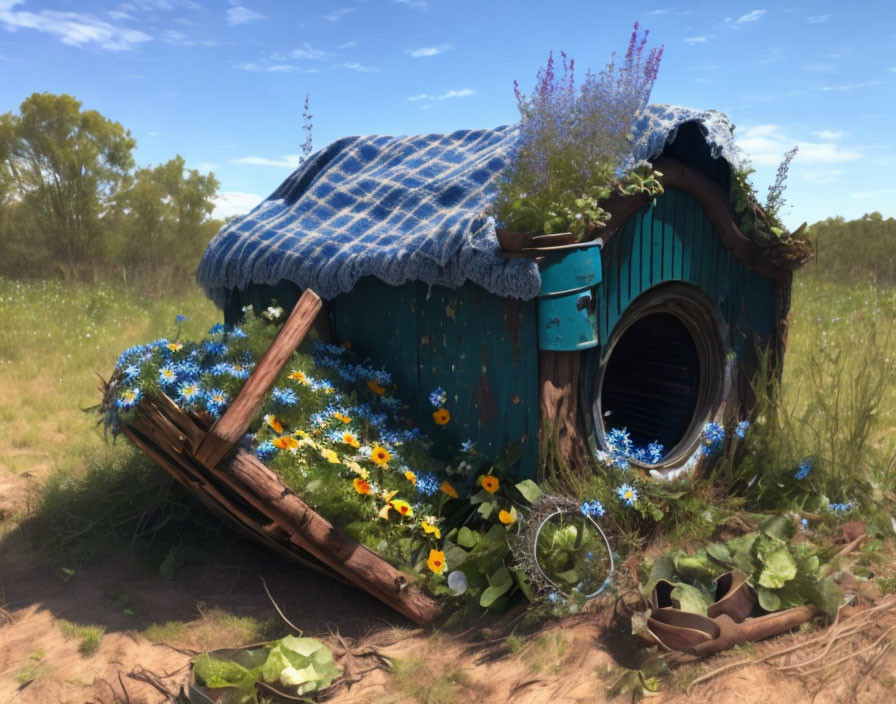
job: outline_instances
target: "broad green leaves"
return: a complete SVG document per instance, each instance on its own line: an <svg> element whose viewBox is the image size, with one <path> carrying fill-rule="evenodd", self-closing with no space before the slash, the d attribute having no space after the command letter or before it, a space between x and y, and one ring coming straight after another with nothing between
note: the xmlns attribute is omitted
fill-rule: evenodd
<svg viewBox="0 0 896 704"><path fill-rule="evenodd" d="M202 654L194 660L194 675L200 685L213 689L231 688L235 691L226 700L243 704L257 701L256 683L262 681L291 696L300 696L324 689L329 686L342 672L335 664L332 653L321 641L311 638L287 636L262 648L232 651L217 651L218 657L213 653Z"/></svg>

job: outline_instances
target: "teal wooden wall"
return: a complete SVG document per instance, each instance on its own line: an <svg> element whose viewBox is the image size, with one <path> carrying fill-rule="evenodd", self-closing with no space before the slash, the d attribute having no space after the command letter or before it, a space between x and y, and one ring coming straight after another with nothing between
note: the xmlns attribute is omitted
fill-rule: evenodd
<svg viewBox="0 0 896 704"><path fill-rule="evenodd" d="M474 440L478 451L497 458L509 447L522 455L515 472L521 477L534 476L537 463L537 438L539 425L537 347L535 302L500 298L469 282L456 290L413 282L395 288L372 277L363 278L350 293L339 296L331 302L334 333L339 341L350 341L354 351L389 369L398 388L397 394L409 403L411 415L421 428L434 439L434 452L447 458L466 439ZM442 429L433 423L428 395L440 385L448 394L447 407L451 414L451 423Z"/></svg>
<svg viewBox="0 0 896 704"><path fill-rule="evenodd" d="M756 344L765 345L774 331L774 311L773 280L750 271L724 247L715 228L696 199L680 189L668 188L651 206L634 216L609 241L602 251L603 282L598 288L598 331L601 347L606 346L616 324L634 299L653 286L666 281L681 281L693 284L716 301L729 327L731 348L743 359L752 359Z"/></svg>

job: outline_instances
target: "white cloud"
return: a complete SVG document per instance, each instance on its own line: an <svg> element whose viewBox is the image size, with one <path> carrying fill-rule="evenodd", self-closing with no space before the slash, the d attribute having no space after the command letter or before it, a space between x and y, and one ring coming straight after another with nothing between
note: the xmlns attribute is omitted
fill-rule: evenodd
<svg viewBox="0 0 896 704"><path fill-rule="evenodd" d="M778 166L787 150L796 145L799 149L794 162L801 165L812 164L831 164L852 161L862 158L862 154L854 149L844 148L829 141L815 142L804 140L795 140L787 136L781 126L770 124L752 126L741 131L736 141L739 147L745 151L752 161L758 164Z"/></svg>
<svg viewBox="0 0 896 704"><path fill-rule="evenodd" d="M163 32L160 38L166 43L184 46L203 46L208 47L217 46L217 42L209 40L202 40L194 39L182 32L170 29Z"/></svg>
<svg viewBox="0 0 896 704"><path fill-rule="evenodd" d="M220 164L211 162L204 162L195 167L199 172L207 174L220 166Z"/></svg>
<svg viewBox="0 0 896 704"><path fill-rule="evenodd" d="M297 48L290 53L291 58L300 59L322 60L329 56L330 52L312 47L309 42L305 42L302 48Z"/></svg>
<svg viewBox="0 0 896 704"><path fill-rule="evenodd" d="M257 194L242 192L220 192L215 196L212 217L218 219L222 219L246 213L260 203L265 198Z"/></svg>
<svg viewBox="0 0 896 704"><path fill-rule="evenodd" d="M228 25L237 25L255 22L265 19L265 16L247 8L238 5L230 8L226 11Z"/></svg>
<svg viewBox="0 0 896 704"><path fill-rule="evenodd" d="M463 89L459 90L450 90L440 95L435 95L424 93L409 97L408 100L413 102L422 101L435 101L470 96L475 95L475 91L468 89Z"/></svg>
<svg viewBox="0 0 896 704"><path fill-rule="evenodd" d="M343 64L342 63L342 67L359 72L376 72L381 71L379 67L363 65L357 62L347 62Z"/></svg>
<svg viewBox="0 0 896 704"><path fill-rule="evenodd" d="M708 37L704 35L700 35L702 36L688 37L684 39L685 43L692 45L707 43Z"/></svg>
<svg viewBox="0 0 896 704"><path fill-rule="evenodd" d="M668 14L671 10L671 8L662 8L664 9L659 9L646 12L644 16L650 16Z"/></svg>
<svg viewBox="0 0 896 704"><path fill-rule="evenodd" d="M422 8L427 7L427 2L424 0L392 0L396 3L405 5L409 7Z"/></svg>
<svg viewBox="0 0 896 704"><path fill-rule="evenodd" d="M451 48L451 44L441 44L443 45L423 47L415 49L409 49L405 50L411 57L416 58L435 56Z"/></svg>
<svg viewBox="0 0 896 704"><path fill-rule="evenodd" d="M874 80L872 81L865 81L852 84L847 84L835 86L825 86L820 89L824 92L841 92L848 91L863 87L879 85L883 84L885 81L878 81Z"/></svg>
<svg viewBox="0 0 896 704"><path fill-rule="evenodd" d="M147 33L113 25L85 13L67 12L44 10L38 12L16 11L15 7L24 4L24 0L0 0L0 21L8 32L23 29L30 29L56 36L64 44L77 47L93 44L103 49L111 51L126 51L152 39Z"/></svg>
<svg viewBox="0 0 896 704"><path fill-rule="evenodd" d="M825 22L831 18L833 14L827 14L823 15L815 16L810 16L807 18L807 22L812 23L821 23Z"/></svg>
<svg viewBox="0 0 896 704"><path fill-rule="evenodd" d="M313 73L320 73L319 69L304 69L296 65L283 63L267 63L244 62L232 65L233 69L251 72L292 73L290 72Z"/></svg>
<svg viewBox="0 0 896 704"><path fill-rule="evenodd" d="M338 45L336 49L342 50L353 47L358 46L358 42L354 40L351 40Z"/></svg>
<svg viewBox="0 0 896 704"><path fill-rule="evenodd" d="M834 140L842 138L845 134L845 131L826 130L822 130L813 132L812 134L824 140Z"/></svg>
<svg viewBox="0 0 896 704"><path fill-rule="evenodd" d="M106 13L111 19L123 21L134 20L133 16L125 12L112 10Z"/></svg>
<svg viewBox="0 0 896 704"><path fill-rule="evenodd" d="M740 24L757 21L767 12L764 8L759 10L754 10L746 14L741 16L736 22L736 24Z"/></svg>
<svg viewBox="0 0 896 704"><path fill-rule="evenodd" d="M354 12L355 8L344 7L335 10L327 14L323 15L323 18L329 21L334 22L340 21L344 16L352 12Z"/></svg>
<svg viewBox="0 0 896 704"><path fill-rule="evenodd" d="M869 198L873 197L877 198L884 196L896 195L896 189L878 189L880 190L875 190L859 192L854 192L849 195L854 198Z"/></svg>
<svg viewBox="0 0 896 704"><path fill-rule="evenodd" d="M301 155L297 154L287 154L278 159L272 159L264 157L252 156L248 156L234 159L229 163L236 164L263 166L294 169L301 163Z"/></svg>
<svg viewBox="0 0 896 704"><path fill-rule="evenodd" d="M896 72L896 66L892 67L891 66L888 70L892 72Z"/></svg>

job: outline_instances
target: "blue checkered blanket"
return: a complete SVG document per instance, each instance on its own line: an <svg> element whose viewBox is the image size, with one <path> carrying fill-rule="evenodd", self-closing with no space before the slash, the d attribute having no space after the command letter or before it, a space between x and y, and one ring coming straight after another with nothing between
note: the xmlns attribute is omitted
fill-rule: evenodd
<svg viewBox="0 0 896 704"><path fill-rule="evenodd" d="M443 135L347 137L339 140L313 155L270 196L250 212L228 223L213 239L203 257L197 275L198 282L217 305L224 307L229 289L244 289L251 283L274 284L283 279L314 290L326 300L351 290L360 277L373 275L394 286L415 280L457 288L469 279L496 295L527 299L536 296L541 286L537 266L529 260L504 260L500 257L494 219L488 212L495 195L495 184L507 166L519 133L516 125L487 130L466 130ZM632 153L626 166L658 156L683 122L698 122L714 155L742 169L743 161L733 141L733 127L722 113L661 105L649 105L634 124Z"/></svg>

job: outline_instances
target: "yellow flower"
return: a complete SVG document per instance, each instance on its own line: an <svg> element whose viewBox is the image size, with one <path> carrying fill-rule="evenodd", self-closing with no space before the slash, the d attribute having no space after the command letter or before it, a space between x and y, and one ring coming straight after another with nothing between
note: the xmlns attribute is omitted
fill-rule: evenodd
<svg viewBox="0 0 896 704"><path fill-rule="evenodd" d="M509 525L516 521L517 515L515 508L511 507L510 511L505 510L501 510L498 515L499 520L502 524Z"/></svg>
<svg viewBox="0 0 896 704"><path fill-rule="evenodd" d="M368 388L372 391L378 395L383 395L387 389L381 385L374 379L370 379L367 383Z"/></svg>
<svg viewBox="0 0 896 704"><path fill-rule="evenodd" d="M409 470L404 472L404 476L405 478L416 486L417 479L416 475L411 471Z"/></svg>
<svg viewBox="0 0 896 704"><path fill-rule="evenodd" d="M295 451L299 446L299 441L291 436L283 436L275 438L272 442L272 444L280 449Z"/></svg>
<svg viewBox="0 0 896 704"><path fill-rule="evenodd" d="M427 562L428 567L434 574L440 574L445 570L446 565L444 552L432 549L430 552Z"/></svg>
<svg viewBox="0 0 896 704"><path fill-rule="evenodd" d="M369 478L369 471L365 468L361 467L358 463L352 460L343 460L343 462L350 470L358 475L365 480Z"/></svg>
<svg viewBox="0 0 896 704"><path fill-rule="evenodd" d="M171 342L166 345L166 346L169 350L174 351L180 351L183 347L184 346L180 343L175 342Z"/></svg>
<svg viewBox="0 0 896 704"><path fill-rule="evenodd" d="M436 424L441 426L445 425L450 422L451 417L449 411L444 408L440 408L432 414L434 420Z"/></svg>
<svg viewBox="0 0 896 704"><path fill-rule="evenodd" d="M440 490L451 498L456 499L458 498L458 493L456 489L447 481L443 481Z"/></svg>
<svg viewBox="0 0 896 704"><path fill-rule="evenodd" d="M349 416L345 415L340 412L335 412L337 413L333 413L333 417L342 422L347 424L347 423L351 422L351 418Z"/></svg>
<svg viewBox="0 0 896 704"><path fill-rule="evenodd" d="M352 483L354 488L359 494L364 495L368 494L372 491L369 484L366 479L359 477L354 478Z"/></svg>
<svg viewBox="0 0 896 704"><path fill-rule="evenodd" d="M441 539L441 534L440 530L436 522L436 518L432 516L427 516L421 523L422 528L426 534L433 534L436 539Z"/></svg>
<svg viewBox="0 0 896 704"><path fill-rule="evenodd" d="M282 433L284 429L283 426L277 418L273 414L269 414L264 416L264 420L267 425L273 429L276 433Z"/></svg>
<svg viewBox="0 0 896 704"><path fill-rule="evenodd" d="M380 467L385 467L391 458L391 456L385 448L379 446L375 446L371 452L371 460Z"/></svg>
<svg viewBox="0 0 896 704"><path fill-rule="evenodd" d="M481 484L484 490L490 494L494 494L498 489L500 484L498 478L491 475L487 475L482 478Z"/></svg>
<svg viewBox="0 0 896 704"><path fill-rule="evenodd" d="M345 432L342 437L342 442L355 448L359 448L360 444L358 440L349 432Z"/></svg>
<svg viewBox="0 0 896 704"><path fill-rule="evenodd" d="M308 381L306 376L303 372L299 371L292 371L287 377L301 384L307 385Z"/></svg>
<svg viewBox="0 0 896 704"><path fill-rule="evenodd" d="M323 458L325 459L330 463L336 464L340 463L340 459L337 453L331 449L324 449L320 451Z"/></svg>
<svg viewBox="0 0 896 704"><path fill-rule="evenodd" d="M395 510L403 516L412 517L414 516L413 510L410 504L403 500L396 499L390 502L390 504Z"/></svg>

